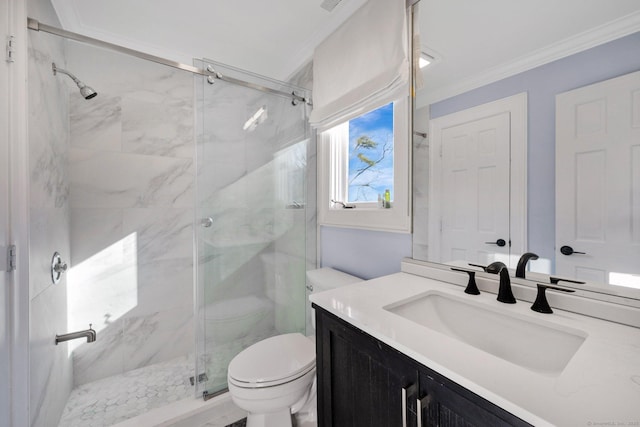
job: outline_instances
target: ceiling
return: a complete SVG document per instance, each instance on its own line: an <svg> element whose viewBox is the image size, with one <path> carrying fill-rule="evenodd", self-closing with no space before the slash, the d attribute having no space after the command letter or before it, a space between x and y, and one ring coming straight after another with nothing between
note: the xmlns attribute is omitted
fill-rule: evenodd
<svg viewBox="0 0 640 427"><path fill-rule="evenodd" d="M321 7L322 0L80 0L51 0L64 29L190 65L194 58L206 58L276 79L285 80L311 60L314 48L367 0L342 0L330 13Z"/></svg>
<svg viewBox="0 0 640 427"><path fill-rule="evenodd" d="M286 79L310 60L315 47L367 0L342 0L331 13L320 7L322 0L76 0L51 0L65 29L191 65L193 58L207 58L277 79ZM640 30L640 0L421 0L420 5L420 25L423 49L436 57L436 63L424 69L425 87L421 92L423 103L445 98L559 58Z"/></svg>
<svg viewBox="0 0 640 427"><path fill-rule="evenodd" d="M436 63L423 69L425 86L421 93L420 103L425 105L469 90L635 32L640 31L640 1L635 0L420 0L420 27L422 48L436 57Z"/></svg>

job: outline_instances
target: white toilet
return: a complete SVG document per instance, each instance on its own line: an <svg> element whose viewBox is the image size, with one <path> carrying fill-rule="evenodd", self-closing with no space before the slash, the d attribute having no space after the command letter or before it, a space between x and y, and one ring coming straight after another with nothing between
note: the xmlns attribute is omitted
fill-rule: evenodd
<svg viewBox="0 0 640 427"><path fill-rule="evenodd" d="M290 333L267 338L245 349L230 362L228 369L228 386L232 399L237 406L247 411L247 427L292 427L291 416L302 409L308 415L310 405L315 409L315 337L306 337L299 333ZM329 268L307 271L307 286L311 292L317 292L362 281L358 278ZM312 310L308 310L309 316L313 316Z"/></svg>

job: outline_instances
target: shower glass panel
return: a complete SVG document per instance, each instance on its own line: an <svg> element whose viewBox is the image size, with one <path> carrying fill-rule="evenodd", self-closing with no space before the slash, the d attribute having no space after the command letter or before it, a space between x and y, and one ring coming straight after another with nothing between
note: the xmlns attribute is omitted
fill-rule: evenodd
<svg viewBox="0 0 640 427"><path fill-rule="evenodd" d="M274 335L305 331L305 184L308 142L307 107L303 102L293 103L291 98L217 80L211 85L205 77L196 77L197 181L196 231L195 236L198 325L197 336L197 392L212 394L227 388L226 374L228 364L235 355L253 343ZM211 66L223 75L287 93L293 93L308 98L305 90L204 59L194 64L199 67Z"/></svg>

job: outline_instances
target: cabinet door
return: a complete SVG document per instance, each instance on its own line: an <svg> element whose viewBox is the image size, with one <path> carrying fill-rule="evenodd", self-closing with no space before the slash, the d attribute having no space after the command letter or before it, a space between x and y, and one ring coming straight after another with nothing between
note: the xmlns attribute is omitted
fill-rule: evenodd
<svg viewBox="0 0 640 427"><path fill-rule="evenodd" d="M415 401L417 386L412 391L411 386L417 385L418 375L416 367L401 354L357 329L332 316L323 314L321 309L316 308L318 397L318 409L319 427L360 427L396 427L403 426L403 416L406 417L406 426L416 426ZM403 399L403 388L408 391Z"/></svg>
<svg viewBox="0 0 640 427"><path fill-rule="evenodd" d="M427 368L422 368L420 374L420 397L424 404L421 409L421 427L446 427L473 426L482 427L519 426L530 426L508 412Z"/></svg>

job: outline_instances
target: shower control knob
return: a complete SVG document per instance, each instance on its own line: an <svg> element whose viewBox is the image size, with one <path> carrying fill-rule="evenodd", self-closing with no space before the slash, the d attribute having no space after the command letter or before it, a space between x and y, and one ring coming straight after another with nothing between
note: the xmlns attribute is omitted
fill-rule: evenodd
<svg viewBox="0 0 640 427"><path fill-rule="evenodd" d="M58 252L54 252L53 256L51 260L51 279L53 284L57 284L60 280L63 272L66 272L68 267L67 263L63 261L61 256Z"/></svg>
<svg viewBox="0 0 640 427"><path fill-rule="evenodd" d="M68 267L66 263L62 263L62 262L53 266L53 270L57 273L65 272L66 271Z"/></svg>

